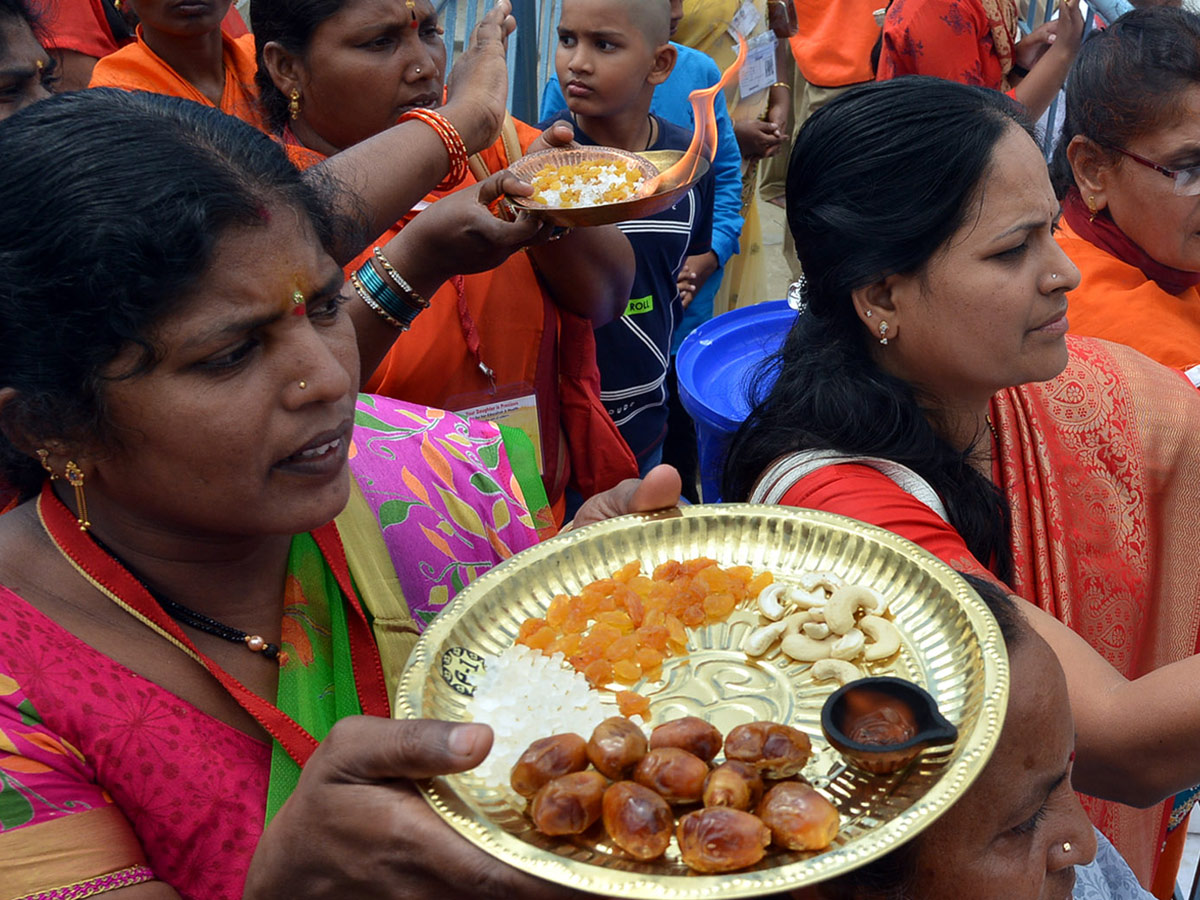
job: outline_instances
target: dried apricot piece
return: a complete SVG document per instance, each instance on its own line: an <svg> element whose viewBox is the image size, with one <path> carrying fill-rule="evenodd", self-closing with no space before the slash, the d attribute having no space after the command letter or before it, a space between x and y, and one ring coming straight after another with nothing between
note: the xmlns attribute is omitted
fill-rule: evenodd
<svg viewBox="0 0 1200 900"><path fill-rule="evenodd" d="M644 675L651 670L658 669L662 664L664 656L662 652L649 647L639 647L636 651L633 658L641 666Z"/></svg>
<svg viewBox="0 0 1200 900"><path fill-rule="evenodd" d="M543 625L541 628L523 640L526 646L548 653L550 652L547 648L553 643L557 636L557 632L548 626Z"/></svg>
<svg viewBox="0 0 1200 900"><path fill-rule="evenodd" d="M634 624L628 612L622 609L599 613L596 618L597 623L597 627L604 625L614 628L621 634L630 634L634 629Z"/></svg>
<svg viewBox="0 0 1200 900"><path fill-rule="evenodd" d="M655 567L652 577L654 581L664 581L671 580L679 574L682 568L680 563L675 560L669 560Z"/></svg>
<svg viewBox="0 0 1200 900"><path fill-rule="evenodd" d="M519 642L528 637L540 629L546 624L544 619L532 617L523 621L519 628L517 638Z"/></svg>
<svg viewBox="0 0 1200 900"><path fill-rule="evenodd" d="M707 618L713 621L723 620L730 615L736 604L736 599L730 591L711 594L703 601L703 608Z"/></svg>
<svg viewBox="0 0 1200 900"><path fill-rule="evenodd" d="M565 634L560 634L551 644L547 649L547 654L561 653L566 657L570 658L578 651L581 640L581 635L577 633L569 633Z"/></svg>
<svg viewBox="0 0 1200 900"><path fill-rule="evenodd" d="M642 674L641 668L635 661L628 659L621 659L613 663L612 668L612 677L617 681L624 684L633 684L641 678Z"/></svg>
<svg viewBox="0 0 1200 900"><path fill-rule="evenodd" d="M623 583L627 583L636 576L640 574L641 569L641 565L640 561L634 560L624 566L612 575L612 580Z"/></svg>
<svg viewBox="0 0 1200 900"><path fill-rule="evenodd" d="M546 624L557 629L561 629L562 625L568 614L570 605L570 597L565 594L558 594L552 600L547 610L545 617Z"/></svg>
<svg viewBox="0 0 1200 900"><path fill-rule="evenodd" d="M647 719L650 711L650 700L635 692L629 691L620 691L615 695L619 712L624 716L629 717L635 715L639 715Z"/></svg>
<svg viewBox="0 0 1200 900"><path fill-rule="evenodd" d="M582 672L592 686L602 686L610 683L613 679L613 666L607 659L598 659L588 665Z"/></svg>
<svg viewBox="0 0 1200 900"><path fill-rule="evenodd" d="M605 657L615 663L620 660L632 659L637 651L637 639L632 633L621 637L615 640L609 645L605 651Z"/></svg>
<svg viewBox="0 0 1200 900"><path fill-rule="evenodd" d="M640 646L654 649L661 653L666 650L669 632L665 625L656 625L644 624L634 632Z"/></svg>
<svg viewBox="0 0 1200 900"><path fill-rule="evenodd" d="M753 578L747 585L747 595L751 598L756 598L761 590L774 582L772 574L768 571L764 571Z"/></svg>

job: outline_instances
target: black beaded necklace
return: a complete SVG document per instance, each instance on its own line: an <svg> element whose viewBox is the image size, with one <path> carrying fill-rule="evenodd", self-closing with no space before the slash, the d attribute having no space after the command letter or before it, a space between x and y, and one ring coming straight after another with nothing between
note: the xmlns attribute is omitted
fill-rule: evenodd
<svg viewBox="0 0 1200 900"><path fill-rule="evenodd" d="M228 625L167 598L150 588L142 577L91 532L91 537L100 548L122 566L154 599L170 617L181 624L231 642L244 644L251 652L258 653L270 660L278 660L280 656L280 646L267 641L259 635L252 635Z"/></svg>

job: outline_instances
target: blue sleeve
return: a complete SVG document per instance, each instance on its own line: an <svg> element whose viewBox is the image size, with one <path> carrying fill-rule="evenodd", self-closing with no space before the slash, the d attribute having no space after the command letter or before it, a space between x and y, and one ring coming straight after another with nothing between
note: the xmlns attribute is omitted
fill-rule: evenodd
<svg viewBox="0 0 1200 900"><path fill-rule="evenodd" d="M568 108L556 74L551 74L543 90L539 114L539 119L544 120L556 112Z"/></svg>
<svg viewBox="0 0 1200 900"><path fill-rule="evenodd" d="M711 169L697 185L697 196L699 216L692 231L691 239L687 252L688 257L707 253L711 248L714 231L713 178Z"/></svg>
<svg viewBox="0 0 1200 900"><path fill-rule="evenodd" d="M713 163L715 181L713 235L712 248L716 253L722 266L739 251L741 233L744 221L741 215L742 173L741 168L742 158L724 96L719 94L715 103L718 127L718 148Z"/></svg>

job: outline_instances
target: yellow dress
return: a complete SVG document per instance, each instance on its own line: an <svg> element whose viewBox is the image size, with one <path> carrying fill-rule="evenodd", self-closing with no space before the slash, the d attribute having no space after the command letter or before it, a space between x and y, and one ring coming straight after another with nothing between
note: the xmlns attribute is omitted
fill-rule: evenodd
<svg viewBox="0 0 1200 900"><path fill-rule="evenodd" d="M759 213L760 194L759 190L760 174L758 162L743 162L742 213L744 220L739 253L727 262L723 283L714 299L714 315L767 299L766 261L763 254L762 231ZM743 0L684 0L684 14L674 38L678 42L708 54L723 72L736 59L737 46L727 30ZM742 96L737 78L726 87L726 98L731 117L735 123L755 120L764 114L768 103L769 87L747 97ZM766 0L752 0L759 11L758 23L746 39L750 39L768 30Z"/></svg>

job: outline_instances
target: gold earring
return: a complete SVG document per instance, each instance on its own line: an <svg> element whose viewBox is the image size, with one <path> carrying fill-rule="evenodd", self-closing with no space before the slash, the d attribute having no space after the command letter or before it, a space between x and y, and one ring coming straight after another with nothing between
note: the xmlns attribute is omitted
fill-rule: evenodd
<svg viewBox="0 0 1200 900"><path fill-rule="evenodd" d="M66 463L64 477L74 490L77 508L77 518L81 531L87 531L91 524L88 517L84 489L84 474L73 460Z"/></svg>
<svg viewBox="0 0 1200 900"><path fill-rule="evenodd" d="M888 345L889 340L885 333L888 331L888 323L885 321L880 321L879 334L880 335L879 342L882 345Z"/></svg>
<svg viewBox="0 0 1200 900"><path fill-rule="evenodd" d="M113 7L116 11L121 12L122 8L123 0L113 0Z"/></svg>
<svg viewBox="0 0 1200 900"><path fill-rule="evenodd" d="M1098 214L1098 209L1094 195L1089 195L1086 204L1090 214L1089 219L1089 223L1094 222L1094 221Z"/></svg>
<svg viewBox="0 0 1200 900"><path fill-rule="evenodd" d="M57 480L58 476L51 467L48 462L49 451L45 449L39 449L35 452L39 459L41 465L49 475L51 480Z"/></svg>
<svg viewBox="0 0 1200 900"><path fill-rule="evenodd" d="M298 118L300 113L300 94L299 90L294 88L291 92L288 107L290 117L293 121Z"/></svg>

